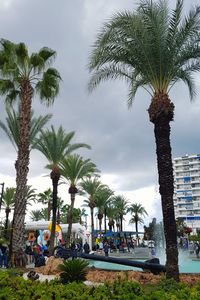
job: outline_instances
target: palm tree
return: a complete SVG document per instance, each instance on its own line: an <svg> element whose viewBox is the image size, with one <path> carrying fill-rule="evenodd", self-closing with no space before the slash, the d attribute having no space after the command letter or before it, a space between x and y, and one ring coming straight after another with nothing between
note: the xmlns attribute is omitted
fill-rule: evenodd
<svg viewBox="0 0 200 300"><path fill-rule="evenodd" d="M39 221L43 219L43 216L41 210L32 210L30 213L30 217L32 221Z"/></svg>
<svg viewBox="0 0 200 300"><path fill-rule="evenodd" d="M100 190L106 186L102 184L98 177L94 177L92 178L87 178L83 180L80 184L82 191L81 195L87 195L88 199L85 199L84 202L86 206L90 208L91 220L91 232L93 235L94 231L94 209L96 206L95 197L99 190Z"/></svg>
<svg viewBox="0 0 200 300"><path fill-rule="evenodd" d="M51 130L47 129L47 131L41 130L41 135L36 141L34 148L38 150L46 157L49 162L47 166L51 171L50 176L52 183L53 188L52 197L52 222L50 242L50 253L53 253L55 236L56 219L57 203L57 193L58 183L61 175L60 168L59 164L66 155L68 155L75 150L84 147L90 149L89 145L82 143L77 143L71 144L71 141L74 136L75 132L71 132L66 134L63 128L61 127L56 131L52 125Z"/></svg>
<svg viewBox="0 0 200 300"><path fill-rule="evenodd" d="M111 196L113 195L113 191L108 188L109 187L104 187L103 189L99 189L95 196L95 200L96 206L98 210L97 215L99 222L99 230L101 233L102 229L102 222L103 216L105 221L104 228L106 233L106 223L107 209L109 204L111 200Z"/></svg>
<svg viewBox="0 0 200 300"><path fill-rule="evenodd" d="M132 216L130 222L131 224L135 224L136 232L136 237L138 240L138 226L139 224L143 224L144 223L143 221L143 217L146 215L148 215L145 209L141 204L134 203L132 204L131 204L127 211L131 213Z"/></svg>
<svg viewBox="0 0 200 300"><path fill-rule="evenodd" d="M6 189L3 194L2 202L2 206L5 210L6 217L5 224L4 233L4 237L8 239L9 236L8 231L9 215L11 211L14 207L15 199L15 188L11 187L12 188L6 188Z"/></svg>
<svg viewBox="0 0 200 300"><path fill-rule="evenodd" d="M49 105L53 102L58 93L59 89L60 76L56 69L49 67L56 54L55 51L48 48L43 48L37 53L33 53L29 55L27 47L24 43L15 44L5 39L1 39L0 58L0 68L1 72L0 79L0 94L6 96L6 102L12 103L18 97L20 101L19 130L19 139L17 156L17 160L15 164L16 172L16 182L15 205L13 221L13 228L16 228L12 233L12 251L16 254L22 250L24 245L24 223L26 207L26 191L27 179L29 168L30 144L30 131L31 113L32 99L35 93L39 94L41 101L45 102Z"/></svg>
<svg viewBox="0 0 200 300"><path fill-rule="evenodd" d="M116 211L117 221L119 218L120 224L120 231L123 231L123 220L125 215L126 215L128 208L129 201L122 195L120 195L113 197L113 198L112 202L114 207L115 207Z"/></svg>
<svg viewBox="0 0 200 300"><path fill-rule="evenodd" d="M67 205L63 205L60 209L60 217L61 223L66 223L66 219L68 224L68 219L70 207L70 205L66 204ZM79 208L73 208L72 215L73 223L78 223L82 224L81 218L82 216L82 210Z"/></svg>
<svg viewBox="0 0 200 300"><path fill-rule="evenodd" d="M37 199L39 203L43 203L41 204L46 205L47 203L47 210L48 212L47 219L49 222L51 213L52 205L52 192L50 188L48 189L43 192L38 194L38 199Z"/></svg>
<svg viewBox="0 0 200 300"><path fill-rule="evenodd" d="M49 215L48 208L42 208L41 211L41 218L45 220L45 221L49 221L48 216L49 218Z"/></svg>
<svg viewBox="0 0 200 300"><path fill-rule="evenodd" d="M27 206L28 205L32 205L31 202L31 201L34 202L36 201L36 189L32 188L32 186L28 185L26 187L26 195L25 197Z"/></svg>
<svg viewBox="0 0 200 300"><path fill-rule="evenodd" d="M7 105L6 108L7 117L6 118L6 123L0 121L0 128L5 132L7 136L10 140L16 151L17 152L18 151L20 138L19 139L20 133L19 125L20 113L20 108L19 106L17 111L16 111L11 107ZM51 118L52 117L51 113L44 116L35 117L33 112L35 111L31 110L30 130L29 139L30 146L30 150L32 149L38 134Z"/></svg>
<svg viewBox="0 0 200 300"><path fill-rule="evenodd" d="M136 93L139 87L141 87L148 91L152 98L148 111L150 120L154 125L159 181L166 242L166 274L167 278L173 278L178 281L179 280L178 257L176 227L173 202L174 183L170 139L170 123L174 117L174 106L169 97L169 91L172 86L180 80L187 84L191 98L192 100L196 92L192 75L200 70L199 29L200 6L193 8L185 18L182 17L183 5L183 0L177 0L175 9L171 13L167 5L165 0L155 1L147 0L140 3L137 10L132 12L124 12L115 14L111 20L105 24L102 31L98 36L90 57L89 68L93 73L89 84L89 89L92 90L101 82L108 79L125 79L129 86L129 90L128 105L131 106Z"/></svg>
<svg viewBox="0 0 200 300"><path fill-rule="evenodd" d="M117 210L113 205L111 200L111 203L108 205L107 210L107 216L109 221L108 222L109 230L112 231L112 230L115 231L115 220L117 217Z"/></svg>
<svg viewBox="0 0 200 300"><path fill-rule="evenodd" d="M66 179L69 184L69 189L68 191L71 196L71 203L68 216L68 228L66 244L69 245L70 241L72 227L72 223L73 211L75 200L75 196L78 192L77 185L79 181L96 173L99 172L99 171L94 163L89 159L83 159L80 155L74 154L72 155L67 155L59 164L62 176Z"/></svg>
<svg viewBox="0 0 200 300"><path fill-rule="evenodd" d="M56 215L57 224L60 224L61 220L61 211L64 204L64 200L62 199L60 198L62 197L58 197L57 200L57 217Z"/></svg>
<svg viewBox="0 0 200 300"><path fill-rule="evenodd" d="M80 215L79 222L80 224L85 226L87 230L87 217L88 215L85 208L81 208L83 209L80 209ZM85 220L84 222L82 218L86 219Z"/></svg>

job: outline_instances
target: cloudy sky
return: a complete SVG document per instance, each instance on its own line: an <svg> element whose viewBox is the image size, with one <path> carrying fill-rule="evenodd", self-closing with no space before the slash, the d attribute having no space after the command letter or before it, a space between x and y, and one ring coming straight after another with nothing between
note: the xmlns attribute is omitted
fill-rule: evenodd
<svg viewBox="0 0 200 300"><path fill-rule="evenodd" d="M92 150L85 150L80 153L86 158L90 158L96 163L102 174L102 181L107 184L118 194L123 194L132 202L142 203L149 214L149 219L161 216L160 202L158 193L156 159L153 126L149 121L147 111L150 101L149 95L141 90L136 96L135 102L131 110L127 109L127 86L120 81L103 83L90 95L87 91L87 83L89 79L89 74L87 69L88 57L97 34L103 23L111 17L116 11L135 8L138 0L76 0L72 1L64 0L0 0L0 37L16 42L25 42L31 51L37 51L45 45L57 51L55 66L61 74L63 80L60 87L60 93L52 107L47 108L40 104L39 99L35 98L33 103L34 109L37 114L53 113L53 117L50 123L57 127L61 124L67 132L76 131L74 142L84 142L91 145ZM194 154L200 152L199 142L200 138L199 130L200 126L200 100L198 95L194 103L190 103L187 88L180 83L171 91L170 96L175 105L175 120L172 124L172 131L171 140L173 157L181 156L185 154ZM0 151L0 182L5 182L5 186L15 186L15 171L13 166L16 158L16 154L6 136L0 131L1 144ZM40 192L51 186L50 178L43 176L49 172L44 169L46 162L42 155L35 151L31 153L31 160L29 182ZM62 187L59 194L69 203L67 187ZM185 13L193 5L198 3L198 0L186 1L185 0ZM1 101L0 119L4 120L5 116L3 98ZM172 8L176 2L172 0L168 2ZM199 79L197 76L197 87L200 93ZM80 198L77 202L77 207L81 203Z"/></svg>

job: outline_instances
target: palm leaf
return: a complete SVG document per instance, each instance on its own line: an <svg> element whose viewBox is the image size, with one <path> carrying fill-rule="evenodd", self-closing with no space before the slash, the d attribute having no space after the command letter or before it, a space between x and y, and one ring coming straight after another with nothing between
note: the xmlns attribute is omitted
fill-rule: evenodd
<svg viewBox="0 0 200 300"><path fill-rule="evenodd" d="M60 278L62 283L68 283L76 281L76 282L80 282L86 280L87 268L89 264L87 261L80 259L76 259L72 260L68 259L58 266L58 270L61 271Z"/></svg>

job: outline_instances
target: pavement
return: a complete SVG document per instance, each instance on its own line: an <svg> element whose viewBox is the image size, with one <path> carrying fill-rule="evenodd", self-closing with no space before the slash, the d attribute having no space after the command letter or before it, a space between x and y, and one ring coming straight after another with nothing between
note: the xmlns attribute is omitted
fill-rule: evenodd
<svg viewBox="0 0 200 300"><path fill-rule="evenodd" d="M128 251L123 253L124 252L113 252L109 253L109 257L121 258L132 259L148 259L152 258L151 251L149 248L135 248L129 252Z"/></svg>

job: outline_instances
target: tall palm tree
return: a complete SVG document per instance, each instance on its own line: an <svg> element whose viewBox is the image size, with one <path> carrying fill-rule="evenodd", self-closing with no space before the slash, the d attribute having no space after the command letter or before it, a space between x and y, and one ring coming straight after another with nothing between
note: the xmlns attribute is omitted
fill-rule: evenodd
<svg viewBox="0 0 200 300"><path fill-rule="evenodd" d="M93 175L99 171L94 163L89 159L84 159L79 155L75 154L67 155L59 164L61 172L62 175L69 185L69 189L68 191L71 197L71 203L68 216L68 228L66 244L69 245L70 241L72 227L72 223L73 211L75 201L75 197L78 192L77 185L80 181L81 180L92 175Z"/></svg>
<svg viewBox="0 0 200 300"><path fill-rule="evenodd" d="M9 215L11 211L14 207L15 199L15 188L11 187L12 188L6 188L6 189L3 194L2 203L2 208L6 209L5 210L6 217L5 222L4 233L4 237L7 238L9 237L8 231Z"/></svg>
<svg viewBox="0 0 200 300"><path fill-rule="evenodd" d="M19 126L20 112L20 108L19 106L17 111L12 107L7 105L6 107L6 111L7 115L5 124L4 122L0 121L0 128L5 132L7 136L10 140L16 151L17 152L18 150L20 138L20 130ZM30 146L30 150L32 149L38 134L39 134L41 130L47 123L50 120L52 116L51 114L46 114L48 115L36 117L33 110L31 110L30 130L29 139Z"/></svg>
<svg viewBox="0 0 200 300"><path fill-rule="evenodd" d="M122 195L117 195L119 196L114 196L112 201L114 208L115 206L116 211L117 221L119 218L120 224L120 231L123 231L123 224L124 216L126 215L128 208L129 201Z"/></svg>
<svg viewBox="0 0 200 300"><path fill-rule="evenodd" d="M48 214L47 218L48 222L50 220L52 205L52 192L50 188L48 189L43 192L38 194L38 199L37 197L38 202L44 204L42 205L46 205L47 203L47 208Z"/></svg>
<svg viewBox="0 0 200 300"><path fill-rule="evenodd" d="M91 178L87 178L83 180L80 184L82 191L81 195L89 197L83 201L85 202L84 206L86 206L90 208L91 220L91 234L93 234L94 230L94 210L96 206L95 197L99 190L100 190L106 186L102 184L98 177L95 177Z"/></svg>
<svg viewBox="0 0 200 300"><path fill-rule="evenodd" d="M31 114L32 100L34 93L38 93L42 102L46 102L48 106L53 102L58 93L59 89L60 76L56 69L49 67L56 54L55 51L48 48L43 48L37 53L28 54L27 46L23 43L15 44L5 39L1 39L0 44L0 94L6 96L6 102L12 102L18 98L19 98L20 104L19 127L19 139L17 155L17 160L15 164L16 172L16 182L15 205L13 223L13 228L16 228L12 233L12 248L14 254L22 250L24 246L24 224L26 205L26 191L27 179L29 168L30 144L30 130Z"/></svg>
<svg viewBox="0 0 200 300"><path fill-rule="evenodd" d="M42 129L40 137L37 140L35 144L34 148L40 151L46 158L50 163L46 166L51 170L50 177L52 181L53 190L52 195L53 193L52 200L52 223L50 241L50 253L53 253L55 236L56 219L57 203L57 193L58 183L61 175L60 168L59 164L65 156L69 154L75 150L84 147L90 149L89 145L82 143L77 143L71 144L71 140L73 139L75 132L71 132L66 134L63 128L61 127L56 131L52 125L51 129L43 130Z"/></svg>
<svg viewBox="0 0 200 300"><path fill-rule="evenodd" d="M200 51L199 26L200 6L194 7L184 19L183 15L183 0L177 0L175 10L170 11L165 0L155 1L148 0L141 1L136 11L116 13L111 20L106 23L97 38L90 58L89 67L90 71L93 72L89 85L91 91L101 82L108 79L125 79L129 86L129 90L128 105L131 106L137 90L141 87L148 91L152 98L148 111L150 120L154 125L159 181L166 242L166 274L167 278L173 278L178 281L179 280L178 257L176 227L173 202L174 183L170 139L170 123L174 117L174 106L169 97L169 89L181 79L188 86L191 99L193 99L195 92L194 81L192 75L200 70Z"/></svg>
<svg viewBox="0 0 200 300"><path fill-rule="evenodd" d="M143 221L143 217L146 215L148 215L145 209L141 204L134 203L130 205L127 211L131 213L132 216L130 222L131 224L135 224L136 232L136 237L138 240L138 226L139 224L143 224L144 223Z"/></svg>

